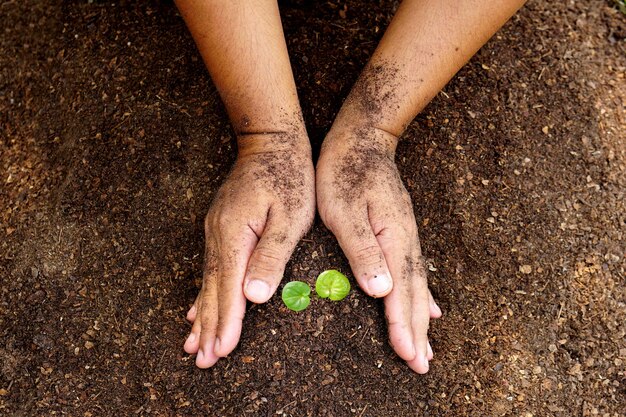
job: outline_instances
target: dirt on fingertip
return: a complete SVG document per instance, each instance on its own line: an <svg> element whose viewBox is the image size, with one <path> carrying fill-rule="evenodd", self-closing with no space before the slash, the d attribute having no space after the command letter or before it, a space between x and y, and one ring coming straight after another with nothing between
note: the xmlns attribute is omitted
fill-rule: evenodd
<svg viewBox="0 0 626 417"><path fill-rule="evenodd" d="M415 375L388 345L382 303L359 290L336 240L319 220L296 248L283 281L301 280L312 284L321 271L336 268L350 277L354 290L340 303L313 299L308 309L297 314L286 309L277 293L267 304L249 306L239 347L210 370L199 370L182 348L190 327L184 317L199 290L204 248L203 219L214 196L235 162L234 131L194 44L172 2L24 0L0 5L0 415L15 416L198 416L582 416L623 416L626 402L626 289L625 266L626 114L626 18L611 1L559 2L532 0L481 49L407 129L398 145L396 160L403 181L412 198L432 293L444 315L431 323L431 343L435 353L428 375ZM336 114L381 37L398 2L293 0L280 2L285 33L307 128L316 154Z"/></svg>

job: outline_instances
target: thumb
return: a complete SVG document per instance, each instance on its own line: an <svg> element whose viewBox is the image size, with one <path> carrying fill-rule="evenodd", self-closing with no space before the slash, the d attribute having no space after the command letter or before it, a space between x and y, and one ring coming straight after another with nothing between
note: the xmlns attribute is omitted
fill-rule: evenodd
<svg viewBox="0 0 626 417"><path fill-rule="evenodd" d="M351 218L336 222L332 230L349 262L353 273L362 289L371 296L376 297L386 296L392 290L393 284L383 252L370 225L367 213L360 215L355 213Z"/></svg>
<svg viewBox="0 0 626 417"><path fill-rule="evenodd" d="M256 303L263 303L269 300L276 290L283 277L285 266L295 247L298 238L284 216L273 216L270 211L266 225L258 242L249 260L244 282L244 294L249 301Z"/></svg>

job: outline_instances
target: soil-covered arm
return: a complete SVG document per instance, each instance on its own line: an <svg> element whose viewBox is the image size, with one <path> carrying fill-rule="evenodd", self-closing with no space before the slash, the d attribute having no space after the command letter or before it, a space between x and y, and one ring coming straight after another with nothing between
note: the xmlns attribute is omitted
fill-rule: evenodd
<svg viewBox="0 0 626 417"><path fill-rule="evenodd" d="M177 5L194 39L212 78L225 104L232 122L237 133L284 131L293 130L294 117L300 120L300 109L276 0L231 0L227 1L213 0L176 0Z"/></svg>
<svg viewBox="0 0 626 417"><path fill-rule="evenodd" d="M403 0L377 48L343 106L336 122L343 122L344 116L350 119L344 122L352 126L357 119L370 121L374 126L397 136L401 135L406 127L455 74L514 13L524 4L526 0L472 0L461 2L454 0Z"/></svg>

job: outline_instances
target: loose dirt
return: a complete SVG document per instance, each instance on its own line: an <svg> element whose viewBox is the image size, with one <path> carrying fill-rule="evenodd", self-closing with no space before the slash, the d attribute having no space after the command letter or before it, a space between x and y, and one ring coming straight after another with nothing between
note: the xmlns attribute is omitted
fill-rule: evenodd
<svg viewBox="0 0 626 417"><path fill-rule="evenodd" d="M0 3L0 320L0 414L10 416L208 415L213 416L625 416L626 392L625 187L626 177L626 19L609 0L583 2L531 0L467 65L409 127L401 139L396 158L415 207L431 288L445 315L431 326L435 358L427 376L411 372L388 346L381 303L356 290L342 303L314 300L304 313L288 312L277 295L266 305L249 307L240 347L211 370L198 370L181 348L190 325L183 319L198 290L203 249L203 217L235 158L233 133L214 87L173 4L153 1L86 2L48 1L7 1ZM395 1L310 2L302 0L280 4L305 119L316 154L332 120L392 16ZM338 269L353 277L335 240L318 219L288 265L285 279L311 282L323 269Z"/></svg>

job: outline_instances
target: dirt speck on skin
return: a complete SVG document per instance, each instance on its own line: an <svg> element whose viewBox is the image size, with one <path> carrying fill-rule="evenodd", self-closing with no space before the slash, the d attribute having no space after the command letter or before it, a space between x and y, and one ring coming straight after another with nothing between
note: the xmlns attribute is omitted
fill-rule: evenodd
<svg viewBox="0 0 626 417"><path fill-rule="evenodd" d="M245 130L245 128L249 127L251 123L249 118L248 116L244 114L241 118L240 129L238 130Z"/></svg>
<svg viewBox="0 0 626 417"><path fill-rule="evenodd" d="M371 177L382 172L388 172L390 167L393 167L393 162L384 150L369 147L357 145L340 161L338 161L336 168L337 174L335 179L336 189L341 191L340 197L348 204L364 197L365 189L365 184L370 184Z"/></svg>
<svg viewBox="0 0 626 417"><path fill-rule="evenodd" d="M263 178L272 178L272 182L268 185L280 195L286 208L290 211L302 206L303 202L303 197L301 193L305 185L305 180L303 176L295 176L291 173L299 167L305 167L306 160L290 153L277 152L262 154L257 159L257 163L262 166L262 170L258 175L262 175ZM304 175L300 171L299 175Z"/></svg>
<svg viewBox="0 0 626 417"><path fill-rule="evenodd" d="M403 272L401 278L406 281L413 279L417 269L414 261L410 256L406 256L404 262ZM425 274L422 276L426 276Z"/></svg>
<svg viewBox="0 0 626 417"><path fill-rule="evenodd" d="M338 198L348 205L364 199L368 193L372 192L371 185L385 187L384 192L400 199L404 196L405 191L394 161L393 153L389 149L395 147L395 138L391 138L390 135L375 128L367 127L359 127L353 132L341 132L339 138L332 138L337 141L350 143L343 157L334 163L336 189L340 190Z"/></svg>
<svg viewBox="0 0 626 417"><path fill-rule="evenodd" d="M242 192L231 184L250 181L265 189L267 193L276 193L281 199L284 206L291 213L305 204L304 191L310 190L311 178L313 174L309 150L299 145L302 139L303 132L256 132L238 136L240 158L219 193L236 194ZM289 213L277 213L281 215L288 215Z"/></svg>
<svg viewBox="0 0 626 417"><path fill-rule="evenodd" d="M359 110L369 122L374 125L380 122L384 117L385 109L390 109L397 106L398 94L397 86L401 84L401 80L397 79L399 70L393 64L382 62L383 63L368 64L363 70L346 100L347 104Z"/></svg>
<svg viewBox="0 0 626 417"><path fill-rule="evenodd" d="M623 416L626 330L625 226L626 151L623 147L626 56L624 17L610 1L570 2L531 1L467 64L408 128L399 143L395 160L414 206L425 256L438 266L428 276L431 289L445 316L431 323L430 339L435 355L428 375L418 377L398 358L388 344L382 304L356 288L340 303L315 302L298 315L287 310L277 295L266 304L249 306L239 347L212 370L198 370L182 348L190 326L183 318L198 292L204 248L203 218L236 158L232 128L192 40L174 6L166 2L74 2L28 0L2 3L0 20L0 116L0 414L98 416L141 415L204 415L363 416ZM281 3L281 13L307 130L316 149L388 23L397 2L316 2L292 0ZM335 239L317 220L287 265L284 282L299 280L312 284L322 270L337 269L354 279Z"/></svg>

